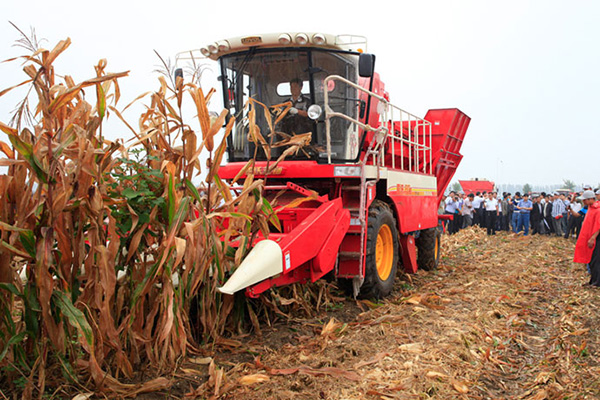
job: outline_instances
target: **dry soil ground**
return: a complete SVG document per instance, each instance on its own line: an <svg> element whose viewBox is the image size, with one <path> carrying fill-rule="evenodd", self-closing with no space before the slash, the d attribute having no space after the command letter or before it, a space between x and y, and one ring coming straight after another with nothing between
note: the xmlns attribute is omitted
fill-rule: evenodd
<svg viewBox="0 0 600 400"><path fill-rule="evenodd" d="M470 229L450 237L444 236L444 254L439 270L398 277L397 289L391 297L379 303L342 300L315 318L293 318L264 329L261 336L243 338L243 345L232 352L224 351L216 353L209 372L204 365L204 376L211 376L195 393L229 399L436 399L600 399L600 375L598 325L599 289L582 286L588 279L584 266L571 263L574 244L571 240L535 236L525 237L502 233L488 238L482 230ZM198 360L198 370L207 360Z"/></svg>

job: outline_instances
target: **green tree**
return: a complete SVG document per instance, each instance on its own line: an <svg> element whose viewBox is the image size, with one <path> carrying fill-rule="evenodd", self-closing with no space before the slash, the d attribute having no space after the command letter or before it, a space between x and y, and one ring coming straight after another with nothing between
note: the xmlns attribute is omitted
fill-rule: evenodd
<svg viewBox="0 0 600 400"><path fill-rule="evenodd" d="M526 193L530 193L532 190L532 188L530 184L526 183L523 187L523 194Z"/></svg>
<svg viewBox="0 0 600 400"><path fill-rule="evenodd" d="M576 185L574 181L568 179L564 179L563 182L563 188L566 188L570 190L570 191L574 191Z"/></svg>
<svg viewBox="0 0 600 400"><path fill-rule="evenodd" d="M462 187L459 182L454 182L451 186L451 190L452 190L458 193L458 192L462 191Z"/></svg>

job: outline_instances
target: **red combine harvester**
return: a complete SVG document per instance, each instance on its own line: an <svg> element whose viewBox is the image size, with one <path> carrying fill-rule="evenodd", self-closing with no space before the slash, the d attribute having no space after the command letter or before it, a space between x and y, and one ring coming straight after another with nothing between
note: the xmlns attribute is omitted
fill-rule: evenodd
<svg viewBox="0 0 600 400"><path fill-rule="evenodd" d="M462 158L459 152L470 118L456 108L431 110L421 119L391 104L383 82L374 70L375 56L366 52L366 38L353 36L335 36L316 33L282 33L237 38L220 41L199 50L203 56L219 62L225 106L236 121L233 132L228 138L228 163L220 168L221 179L232 180L256 154L255 178L267 172L268 160L263 148L251 140L248 130L247 101L252 98L268 106L290 101L285 116L275 128L270 158L275 160L286 148L285 143L294 136L310 132L309 144L295 154L288 157L269 173L264 195L269 201L277 197L277 214L283 231L258 238L250 252L219 291L229 294L245 289L248 297L256 297L270 288L298 282L314 281L332 272L341 284L356 296L380 298L390 294L399 264L408 273L436 268L439 260L440 239L437 210L442 196ZM253 117L267 143L271 140L266 117L257 111Z"/></svg>

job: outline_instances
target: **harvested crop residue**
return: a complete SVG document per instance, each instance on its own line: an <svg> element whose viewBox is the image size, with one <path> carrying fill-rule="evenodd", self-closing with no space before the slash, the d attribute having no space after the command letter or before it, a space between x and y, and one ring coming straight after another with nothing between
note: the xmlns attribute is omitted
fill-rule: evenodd
<svg viewBox="0 0 600 400"><path fill-rule="evenodd" d="M535 236L525 237L502 233L488 238L483 230L472 228L443 238L443 257L439 270L401 277L392 296L381 303L347 300L315 319L294 319L263 329L263 336L242 340L247 360L230 363L237 355L227 352L216 354L216 361L224 371L211 364L211 384L203 384L204 395L240 399L495 399L596 399L600 394L600 365L598 361L598 309L600 290L582 286L588 279L585 268L571 262L574 244L568 239Z"/></svg>

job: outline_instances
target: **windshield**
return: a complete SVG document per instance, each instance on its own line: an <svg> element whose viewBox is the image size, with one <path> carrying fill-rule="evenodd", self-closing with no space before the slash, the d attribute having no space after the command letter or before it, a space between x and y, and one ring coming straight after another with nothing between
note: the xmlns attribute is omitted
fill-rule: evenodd
<svg viewBox="0 0 600 400"><path fill-rule="evenodd" d="M252 99L265 105L275 121L280 111L293 106L274 128L274 134L271 142L270 132L263 108L256 105L256 123L266 142L275 144L271 150L271 158L276 158L285 150L285 146L276 145L293 135L311 133L310 145L286 159L314 159L323 161L327 159L324 112L314 121L307 116L308 108L315 103L324 109L323 98L323 80L330 75L339 75L353 82L358 82L357 66L358 58L357 54L307 49L275 50L261 50L252 49L244 53L238 53L221 58L222 75L225 105L236 119L234 130L228 139L229 161L246 161L256 154L258 159L265 159L266 155L260 146L256 149L255 143L248 140L248 100ZM357 126L341 118L332 118L331 123L331 145L332 159L339 161L347 161L357 159L359 139ZM333 111L343 113L357 120L360 103L355 89L341 82L337 81L329 84L329 105ZM274 107L288 102L289 105Z"/></svg>

